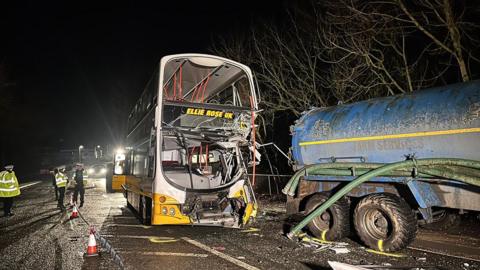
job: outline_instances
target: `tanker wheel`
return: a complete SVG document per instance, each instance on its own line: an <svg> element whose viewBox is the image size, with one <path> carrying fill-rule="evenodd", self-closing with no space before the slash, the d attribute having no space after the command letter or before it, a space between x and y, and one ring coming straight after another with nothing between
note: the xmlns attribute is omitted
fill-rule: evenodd
<svg viewBox="0 0 480 270"><path fill-rule="evenodd" d="M445 230L456 227L460 224L460 216L458 213L458 211L454 211L450 209L443 209L439 211L438 211L433 214L433 222L431 223L421 225L421 227L430 230Z"/></svg>
<svg viewBox="0 0 480 270"><path fill-rule="evenodd" d="M356 207L354 213L354 225L358 235L365 245L373 249L390 252L400 250L408 246L415 238L417 230L417 222L415 214L407 203L401 198L395 195L387 193L379 193L367 196L360 201Z"/></svg>
<svg viewBox="0 0 480 270"><path fill-rule="evenodd" d="M349 204L346 199L342 198L336 202L321 215L314 218L307 226L309 230L314 236L323 240L333 241L341 239L349 235L350 229ZM318 193L309 198L304 211L308 214L312 212L330 197L324 193Z"/></svg>

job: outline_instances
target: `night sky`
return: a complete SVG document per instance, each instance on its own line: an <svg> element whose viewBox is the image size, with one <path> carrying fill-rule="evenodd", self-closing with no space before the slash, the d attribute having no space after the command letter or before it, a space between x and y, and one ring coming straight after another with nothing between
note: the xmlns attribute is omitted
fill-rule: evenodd
<svg viewBox="0 0 480 270"><path fill-rule="evenodd" d="M126 119L118 116L128 113L151 75L159 59L164 55L189 52L208 53L212 40L248 30L251 20L276 18L282 9L281 1L264 2L259 4L254 1L199 1L188 3L169 4L165 1L155 1L159 4L141 4L137 1L122 1L110 2L98 1L94 4L68 1L43 3L44 1L19 2L8 6L3 5L0 21L3 35L1 43L0 60L9 83L14 83L9 89L14 92L15 113L9 113L6 117L13 121L9 125L16 134L0 151L6 160L19 161L9 148L38 149L43 147L64 148L74 148L81 144L90 147L94 145L116 144L122 139L117 130Z"/></svg>

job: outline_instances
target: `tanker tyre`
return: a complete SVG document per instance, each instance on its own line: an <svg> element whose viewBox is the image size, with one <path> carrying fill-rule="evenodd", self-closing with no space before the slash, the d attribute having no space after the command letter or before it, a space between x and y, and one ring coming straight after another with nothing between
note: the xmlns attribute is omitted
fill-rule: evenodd
<svg viewBox="0 0 480 270"><path fill-rule="evenodd" d="M354 224L357 234L365 245L373 249L390 252L397 251L407 247L415 238L417 231L417 220L415 214L407 203L401 198L393 194L385 193L378 193L369 195L360 200L355 209L354 214Z"/></svg>
<svg viewBox="0 0 480 270"><path fill-rule="evenodd" d="M332 241L338 240L348 236L350 232L349 202L343 198L336 202L321 215L314 218L307 226L309 230L314 236L323 240ZM305 213L309 214L317 208L329 198L328 194L322 193L317 193L308 199L305 208Z"/></svg>

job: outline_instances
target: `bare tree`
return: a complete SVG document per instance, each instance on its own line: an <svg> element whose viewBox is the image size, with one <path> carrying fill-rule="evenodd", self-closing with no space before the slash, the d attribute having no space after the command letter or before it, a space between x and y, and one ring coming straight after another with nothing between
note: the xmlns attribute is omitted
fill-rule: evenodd
<svg viewBox="0 0 480 270"><path fill-rule="evenodd" d="M469 67L472 59L477 66L476 49L480 43L471 30L478 31L477 25L468 22L466 14L473 18L478 15L478 9L468 8L464 1L440 0L417 0L413 1L395 0L368 1L358 0L313 1L307 6L293 6L288 12L287 20L280 24L270 24L263 22L252 26L251 32L228 40L223 40L214 49L215 53L239 60L253 67L260 84L268 119L277 113L287 111L298 117L304 111L312 107L329 106L373 97L405 93L424 88L459 81L467 81L472 77Z"/></svg>

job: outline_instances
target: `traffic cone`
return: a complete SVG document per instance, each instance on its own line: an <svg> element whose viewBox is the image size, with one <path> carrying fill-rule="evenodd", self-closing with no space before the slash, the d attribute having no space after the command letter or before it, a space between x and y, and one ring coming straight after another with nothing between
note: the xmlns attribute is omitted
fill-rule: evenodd
<svg viewBox="0 0 480 270"><path fill-rule="evenodd" d="M85 254L85 256L89 257L94 256L98 256L97 246L95 236L95 230L93 226L90 229L87 251Z"/></svg>
<svg viewBox="0 0 480 270"><path fill-rule="evenodd" d="M73 204L73 209L71 214L70 219L78 218L78 211L76 205L77 204Z"/></svg>

